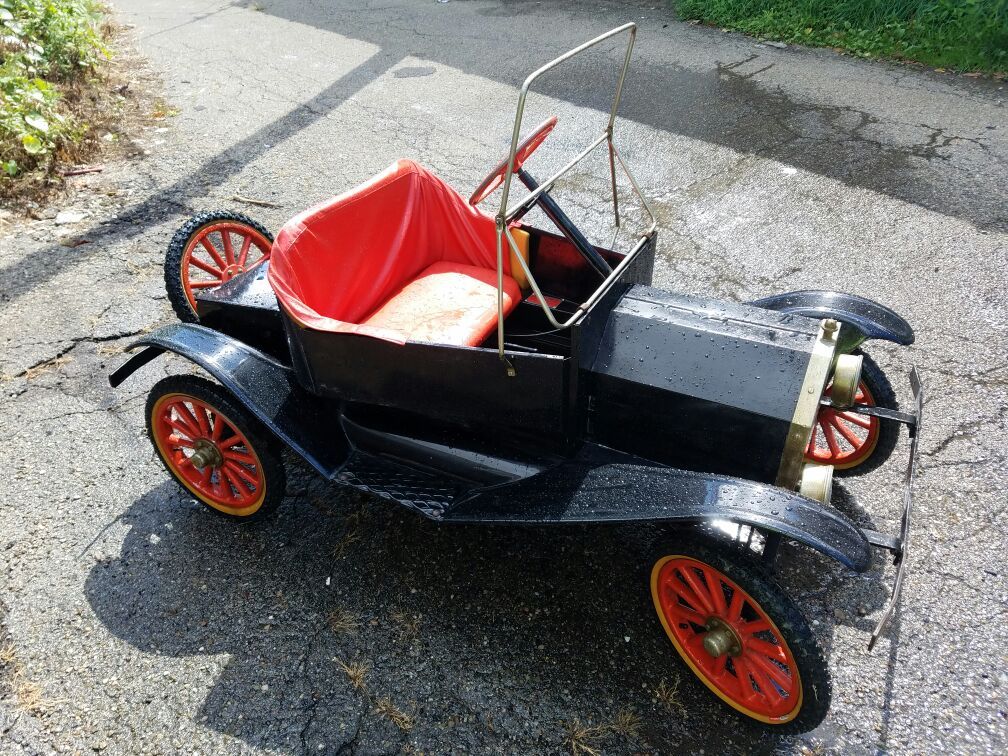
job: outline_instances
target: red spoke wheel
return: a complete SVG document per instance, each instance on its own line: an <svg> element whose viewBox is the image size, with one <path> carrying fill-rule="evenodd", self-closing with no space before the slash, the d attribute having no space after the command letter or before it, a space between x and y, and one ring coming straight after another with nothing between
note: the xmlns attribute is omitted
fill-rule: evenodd
<svg viewBox="0 0 1008 756"><path fill-rule="evenodd" d="M655 608L671 643L699 680L725 703L745 716L768 725L783 726L792 731L805 731L819 725L829 707L830 685L826 663L812 633L794 603L764 574L741 558L730 559L722 550L733 548L727 543L720 549L692 539L676 548L663 549L654 561L651 576L651 591Z"/></svg>
<svg viewBox="0 0 1008 756"><path fill-rule="evenodd" d="M147 401L147 423L149 435L165 467L193 496L216 512L242 519L258 517L274 509L284 496L285 476L276 444L262 427L219 386L197 376L172 376L161 381L152 389Z"/></svg>
<svg viewBox="0 0 1008 756"><path fill-rule="evenodd" d="M805 453L806 459L821 464L833 465L837 472L853 474L865 472L878 466L890 456L898 439L899 429L898 424L848 410L841 410L830 407L821 407ZM882 371L867 355L863 355L862 379L855 397L855 403L894 409L898 408L892 388ZM831 388L827 388L826 395L831 394Z"/></svg>
<svg viewBox="0 0 1008 756"><path fill-rule="evenodd" d="M185 322L197 322L196 293L216 288L232 278L261 264L269 258L273 238L264 227L242 213L208 212L196 215L178 230L171 240L165 262L165 280L170 300L177 315Z"/></svg>

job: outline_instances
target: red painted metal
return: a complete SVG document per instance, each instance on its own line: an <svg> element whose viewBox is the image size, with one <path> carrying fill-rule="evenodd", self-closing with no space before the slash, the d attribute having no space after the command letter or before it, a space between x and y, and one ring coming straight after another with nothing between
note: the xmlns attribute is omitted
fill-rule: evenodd
<svg viewBox="0 0 1008 756"><path fill-rule="evenodd" d="M851 468L861 463L871 455L878 441L880 430L880 418L824 406L820 411L805 453L807 459L814 462L833 465L839 469ZM855 403L875 406L875 400L863 381L855 396ZM831 389L827 389L826 394L830 394Z"/></svg>
<svg viewBox="0 0 1008 756"><path fill-rule="evenodd" d="M158 445L173 473L211 506L237 514L261 503L265 489L265 482L260 462L248 439L226 417L213 407L193 397L175 393L162 398L155 407L152 419L152 429ZM190 459L198 442L212 445L219 456L220 464L197 468Z"/></svg>
<svg viewBox="0 0 1008 756"><path fill-rule="evenodd" d="M656 588L658 602L668 628L682 653L698 675L703 676L719 695L738 708L769 721L787 721L801 704L801 683L794 657L770 618L753 598L723 573L706 563L681 555L664 561L657 578ZM704 636L715 623L732 631L738 644L738 651L714 657L704 648Z"/></svg>

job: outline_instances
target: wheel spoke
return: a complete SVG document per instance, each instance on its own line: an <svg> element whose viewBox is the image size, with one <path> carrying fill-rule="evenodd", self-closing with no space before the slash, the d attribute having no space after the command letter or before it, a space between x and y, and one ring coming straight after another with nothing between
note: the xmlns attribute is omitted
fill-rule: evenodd
<svg viewBox="0 0 1008 756"><path fill-rule="evenodd" d="M709 672L710 676L714 678L719 679L723 677L727 671L726 664L728 657L727 653L722 655L714 659Z"/></svg>
<svg viewBox="0 0 1008 756"><path fill-rule="evenodd" d="M847 426L839 417L833 419L833 425L855 450L862 446L864 441L858 437L856 433Z"/></svg>
<svg viewBox="0 0 1008 756"><path fill-rule="evenodd" d="M783 697L776 687L770 680L762 668L757 664L748 664L749 671L757 685L761 694L768 700L772 707L779 704Z"/></svg>
<svg viewBox="0 0 1008 756"><path fill-rule="evenodd" d="M675 600L665 605L665 610L677 615L683 620L697 624L702 626L706 621L706 617L694 609ZM678 593L673 598L678 599Z"/></svg>
<svg viewBox="0 0 1008 756"><path fill-rule="evenodd" d="M771 623L767 620L763 618L759 618L750 622L743 623L740 628L743 633L747 635L751 635L760 632L767 631L772 629Z"/></svg>
<svg viewBox="0 0 1008 756"><path fill-rule="evenodd" d="M740 618L744 600L742 590L735 589L729 606L727 612L727 618L729 622L737 622Z"/></svg>
<svg viewBox="0 0 1008 756"><path fill-rule="evenodd" d="M219 279L215 281L201 281L197 282L189 281L189 288L194 289L216 288L220 286L222 282Z"/></svg>
<svg viewBox="0 0 1008 756"><path fill-rule="evenodd" d="M753 688L748 665L742 656L733 657L733 665L735 669L738 680L739 688L739 696L741 700L747 703L751 701L757 694Z"/></svg>
<svg viewBox="0 0 1008 756"><path fill-rule="evenodd" d="M221 271L228 266L227 265L214 245L210 242L207 234L200 239L201 244ZM195 263L195 257L189 258Z"/></svg>
<svg viewBox="0 0 1008 756"><path fill-rule="evenodd" d="M218 443L218 448L224 451L229 450L236 446L243 445L244 441L240 435L233 435L235 436L230 436L226 439Z"/></svg>
<svg viewBox="0 0 1008 756"><path fill-rule="evenodd" d="M258 479L249 472L248 470L237 463L226 459L222 469L229 470L240 477L247 482L250 488L254 488L258 486Z"/></svg>
<svg viewBox="0 0 1008 756"><path fill-rule="evenodd" d="M252 241L251 235L245 235L238 257L237 262L238 267L244 267L246 263L249 251Z"/></svg>
<svg viewBox="0 0 1008 756"><path fill-rule="evenodd" d="M170 411L164 419L167 424L176 431L192 439L198 438L199 434L197 430L193 430L184 420L181 416L178 419L170 418Z"/></svg>
<svg viewBox="0 0 1008 756"><path fill-rule="evenodd" d="M870 429L872 424L871 418L854 412L843 412L838 414L840 418L849 423L856 425L865 429Z"/></svg>
<svg viewBox="0 0 1008 756"><path fill-rule="evenodd" d="M747 659L751 664L753 669L759 668L763 673L771 678L786 692L790 693L793 689L794 685L794 681L792 677L780 667L762 655L756 654L747 655Z"/></svg>
<svg viewBox="0 0 1008 756"><path fill-rule="evenodd" d="M231 450L223 450L223 455L226 459L251 465L256 465L256 459L251 455L243 452Z"/></svg>
<svg viewBox="0 0 1008 756"><path fill-rule="evenodd" d="M194 432L192 436L194 439L198 437L202 434L202 426L188 406L184 402L180 401L174 405L181 421L189 426Z"/></svg>
<svg viewBox="0 0 1008 756"><path fill-rule="evenodd" d="M173 433L168 436L168 440L172 445L173 448L193 448L193 442L189 439L177 433Z"/></svg>
<svg viewBox="0 0 1008 756"><path fill-rule="evenodd" d="M841 452L836 436L831 424L821 423L821 426L828 446L833 457L837 457L840 456Z"/></svg>
<svg viewBox="0 0 1008 756"><path fill-rule="evenodd" d="M228 266L233 265L235 262L234 253L230 236L230 231L225 229L218 232L222 240L225 257Z"/></svg>
<svg viewBox="0 0 1008 756"><path fill-rule="evenodd" d="M714 612L720 616L724 616L727 611L727 607L723 588L719 577L716 571L704 568L703 572L706 582L709 594L713 601Z"/></svg>
<svg viewBox="0 0 1008 756"><path fill-rule="evenodd" d="M243 499L251 492L251 488L246 485L242 485L236 477L227 468L221 468L221 473L233 490L236 498Z"/></svg>
<svg viewBox="0 0 1008 756"><path fill-rule="evenodd" d="M702 608L709 613L713 613L714 609L712 601L697 577L695 571L690 565L677 571L683 578L692 590L700 604L697 608Z"/></svg>
<svg viewBox="0 0 1008 756"><path fill-rule="evenodd" d="M192 408L201 431L204 437L208 437L210 434L210 423L208 416L212 417L212 411L200 404L194 403Z"/></svg>
<svg viewBox="0 0 1008 756"><path fill-rule="evenodd" d="M190 257L189 264L196 267L221 280L223 279L223 269L217 269L194 257Z"/></svg>
<svg viewBox="0 0 1008 756"><path fill-rule="evenodd" d="M226 423L220 414L216 414L213 419L211 431L211 440L215 443L219 441Z"/></svg>
<svg viewBox="0 0 1008 756"><path fill-rule="evenodd" d="M756 654L764 656L782 663L787 663L787 659L786 654L781 646L767 642L761 639L750 637L745 642L746 649L752 651Z"/></svg>

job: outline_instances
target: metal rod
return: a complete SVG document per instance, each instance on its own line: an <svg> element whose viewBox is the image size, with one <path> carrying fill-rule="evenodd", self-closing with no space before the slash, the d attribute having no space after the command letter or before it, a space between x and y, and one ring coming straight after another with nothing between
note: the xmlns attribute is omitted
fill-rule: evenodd
<svg viewBox="0 0 1008 756"><path fill-rule="evenodd" d="M618 230L620 226L620 222L615 163L614 147L611 132L608 137L608 149L610 169L615 228ZM617 235L614 233L614 241Z"/></svg>
<svg viewBox="0 0 1008 756"><path fill-rule="evenodd" d="M568 328L587 311L612 285L645 245L657 226L655 216L625 164L613 145L613 128L636 35L636 24L631 22L600 35L565 53L537 69L525 79L520 90L502 191L500 208L495 218L497 235L498 343L499 358L507 364L504 347L503 283L503 236L507 235L508 245L526 274L548 320L557 328ZM552 188L554 182L568 172L603 142L608 140L616 226L619 227L618 203L613 155L618 160L652 220L650 229L606 278L584 304L562 325L556 321L528 266L519 252L507 226L509 221L524 214L541 195ZM539 77L560 64L596 45L623 32L630 32L627 49L617 82L606 131L583 151L535 190L510 212L507 208L517 149L527 96L531 86ZM513 375L513 367L508 365L508 374Z"/></svg>
<svg viewBox="0 0 1008 756"><path fill-rule="evenodd" d="M526 207L530 207L539 197L544 192L550 190L556 181L567 173L579 162L608 138L604 132L579 154L541 184L539 188L529 194L513 209L505 213L504 217L507 222L512 221L519 211Z"/></svg>
<svg viewBox="0 0 1008 756"><path fill-rule="evenodd" d="M610 123L607 133L611 132L612 125L621 94L622 83L625 77L636 32L636 24L631 22L598 36L567 52L542 66L527 77L523 83L519 96L508 161L503 187L501 204L498 216L505 216L514 166L514 162L527 94L532 83L541 76L556 66L598 44L625 31L630 31L628 51L619 79L610 116Z"/></svg>

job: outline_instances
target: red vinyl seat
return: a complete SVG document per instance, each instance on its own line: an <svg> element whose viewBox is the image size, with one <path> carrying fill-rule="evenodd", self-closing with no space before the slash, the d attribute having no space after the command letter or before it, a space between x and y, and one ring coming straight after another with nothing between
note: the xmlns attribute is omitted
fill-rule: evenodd
<svg viewBox="0 0 1008 756"><path fill-rule="evenodd" d="M496 271L463 264L441 261L430 266L393 296L364 321L363 326L402 334L406 341L439 343L466 346L478 346L496 329L498 305ZM509 276L504 276L504 313L509 313L521 298L517 283Z"/></svg>
<svg viewBox="0 0 1008 756"><path fill-rule="evenodd" d="M400 343L412 341L467 346L480 345L497 326L496 233L493 219L472 207L450 186L416 163L402 159L374 179L342 195L295 216L280 230L272 247L268 279L284 312L304 328L335 333L353 333ZM505 261L504 310L505 317L521 299L519 287L509 273L510 254Z"/></svg>

